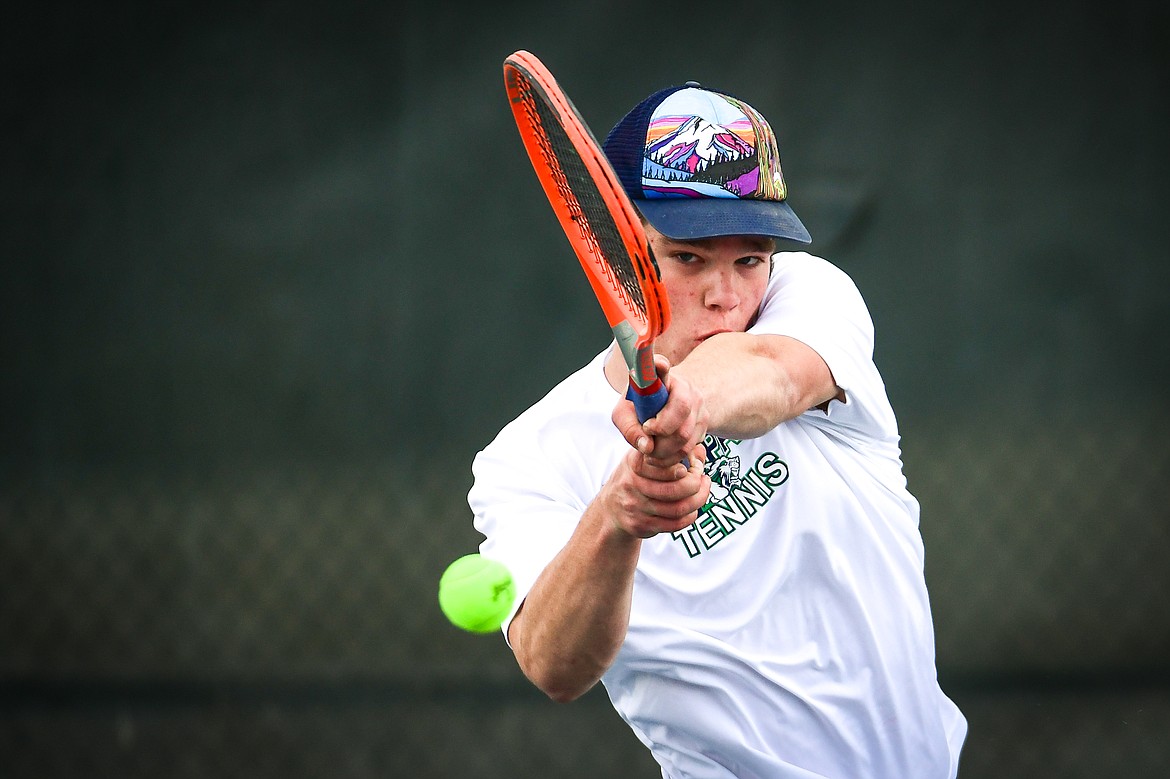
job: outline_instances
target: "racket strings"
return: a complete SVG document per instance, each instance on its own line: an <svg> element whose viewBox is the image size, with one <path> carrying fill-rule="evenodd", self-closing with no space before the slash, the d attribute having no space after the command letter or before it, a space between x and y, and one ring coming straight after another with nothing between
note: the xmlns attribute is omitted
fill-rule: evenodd
<svg viewBox="0 0 1170 779"><path fill-rule="evenodd" d="M539 141L546 164L553 173L561 197L568 206L573 219L582 235L593 249L607 280L631 310L638 312L644 320L647 316L647 305L638 268L630 259L619 231L606 202L552 107L532 87L531 82L522 79L525 111Z"/></svg>

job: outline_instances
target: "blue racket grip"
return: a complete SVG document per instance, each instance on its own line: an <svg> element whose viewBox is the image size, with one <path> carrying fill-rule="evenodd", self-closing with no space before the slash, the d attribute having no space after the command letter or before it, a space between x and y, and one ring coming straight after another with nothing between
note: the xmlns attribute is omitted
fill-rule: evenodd
<svg viewBox="0 0 1170 779"><path fill-rule="evenodd" d="M656 379L653 384L644 389L640 388L631 380L625 397L633 403L639 423L643 423L652 418L665 406L669 396L668 392L660 379ZM686 468L690 468L689 458L685 458L681 461Z"/></svg>
<svg viewBox="0 0 1170 779"><path fill-rule="evenodd" d="M665 405L668 399L668 392L660 379L656 379L650 387L643 389L639 387L631 380L625 397L633 403L639 422L644 423L655 416Z"/></svg>

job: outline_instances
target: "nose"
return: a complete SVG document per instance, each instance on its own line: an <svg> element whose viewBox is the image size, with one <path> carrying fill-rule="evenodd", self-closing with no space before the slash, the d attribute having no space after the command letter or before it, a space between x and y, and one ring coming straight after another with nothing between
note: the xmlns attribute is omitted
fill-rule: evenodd
<svg viewBox="0 0 1170 779"><path fill-rule="evenodd" d="M737 307L740 301L740 296L736 286L734 273L726 268L713 269L704 294L704 305L709 308L725 311L730 311Z"/></svg>

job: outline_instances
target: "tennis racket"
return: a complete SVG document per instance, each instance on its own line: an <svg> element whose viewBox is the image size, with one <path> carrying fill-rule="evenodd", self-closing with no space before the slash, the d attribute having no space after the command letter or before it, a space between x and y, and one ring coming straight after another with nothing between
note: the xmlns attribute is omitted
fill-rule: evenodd
<svg viewBox="0 0 1170 779"><path fill-rule="evenodd" d="M668 394L654 366L654 340L668 327L670 316L668 300L639 217L591 130L540 59L522 49L507 57L503 66L506 91L525 149L546 195L598 299L629 370L629 387L625 396L633 402L640 422L653 418L666 403Z"/></svg>

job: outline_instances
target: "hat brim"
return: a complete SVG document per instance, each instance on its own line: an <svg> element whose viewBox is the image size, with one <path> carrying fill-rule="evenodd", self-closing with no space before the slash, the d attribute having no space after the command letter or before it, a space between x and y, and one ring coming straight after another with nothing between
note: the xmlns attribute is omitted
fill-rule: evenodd
<svg viewBox="0 0 1170 779"><path fill-rule="evenodd" d="M811 243L811 236L787 202L733 198L653 198L635 200L634 204L657 231L672 239L687 240L733 235L760 235L807 244Z"/></svg>

